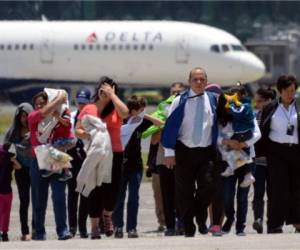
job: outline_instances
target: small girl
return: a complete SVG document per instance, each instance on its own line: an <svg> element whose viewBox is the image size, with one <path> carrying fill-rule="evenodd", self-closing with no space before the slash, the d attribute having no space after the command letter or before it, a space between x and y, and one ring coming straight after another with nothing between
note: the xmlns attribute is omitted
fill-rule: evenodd
<svg viewBox="0 0 300 250"><path fill-rule="evenodd" d="M18 161L14 158L14 154L8 152L9 144L0 145L0 240L5 241L9 241L8 235L10 215L11 209L12 199L13 197L11 183L12 177L12 173L13 169L21 169L21 166Z"/></svg>
<svg viewBox="0 0 300 250"><path fill-rule="evenodd" d="M225 96L227 100L227 104L226 107L228 111L232 118L232 122L233 134L229 139L236 140L239 142L245 142L253 137L254 123L255 117L251 105L251 101L246 95L246 91L244 87L240 84L231 90L232 96ZM241 150L236 150L224 149L227 151L226 155L228 166L222 174L225 178L234 174L234 170L242 166L250 166L246 164L252 163L252 159L250 156L250 148L246 147ZM252 174L251 169L247 169L243 182L241 183L241 187L247 187L251 185L255 180Z"/></svg>

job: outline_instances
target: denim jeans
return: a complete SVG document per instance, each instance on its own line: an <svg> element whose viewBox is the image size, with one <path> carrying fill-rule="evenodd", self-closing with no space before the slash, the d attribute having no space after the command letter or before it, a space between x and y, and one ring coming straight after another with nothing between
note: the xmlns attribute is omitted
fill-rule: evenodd
<svg viewBox="0 0 300 250"><path fill-rule="evenodd" d="M244 178L246 168L243 166L236 170L235 171L233 176L223 178L224 182L223 181L224 202L225 214L228 220L234 221L235 217L234 200L236 192L237 187L237 203L236 226L236 232L243 232L246 224L246 220L248 207L248 195L250 187L245 188L241 188L240 185ZM238 187L235 186L238 184Z"/></svg>
<svg viewBox="0 0 300 250"><path fill-rule="evenodd" d="M113 215L113 220L114 226L119 228L123 228L124 224L124 206L126 194L127 187L128 185L128 191L127 214L127 219L126 230L127 232L133 229L136 229L137 225L137 221L139 204L139 191L140 185L142 178L143 173L142 169L138 169L131 172L124 172L122 177L122 181L119 195L117 200L117 204L114 210Z"/></svg>
<svg viewBox="0 0 300 250"><path fill-rule="evenodd" d="M35 229L35 239L41 240L46 238L45 222L45 218L47 206L49 185L51 186L52 192L52 197L56 226L56 230L58 237L63 237L69 233L67 228L66 219L66 198L65 191L66 183L64 182L58 181L57 175L52 175L51 177L45 178L41 177L40 171L36 159L35 159L30 169L31 180L32 190L32 201L34 213Z"/></svg>

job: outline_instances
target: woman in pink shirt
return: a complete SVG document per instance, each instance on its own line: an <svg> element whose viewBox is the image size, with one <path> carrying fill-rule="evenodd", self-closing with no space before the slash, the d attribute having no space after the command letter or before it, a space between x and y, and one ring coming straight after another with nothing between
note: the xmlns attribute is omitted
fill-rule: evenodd
<svg viewBox="0 0 300 250"><path fill-rule="evenodd" d="M85 131L81 124L81 120L84 115L91 115L99 118L106 123L111 139L113 154L112 181L109 185L104 183L101 187L96 187L91 193L88 198L89 202L89 214L91 218L92 230L91 239L100 239L99 219L103 219L104 231L107 236L111 236L113 234L112 213L116 203L116 200L119 190L122 171L123 153L123 149L120 136L120 131L122 124L122 120L128 116L128 107L121 101L117 95L118 91L118 85L111 79L105 76L99 79L99 83L94 96L94 101L90 104L86 105L80 113L78 117L76 128L76 135L81 139L90 140L90 134Z"/></svg>

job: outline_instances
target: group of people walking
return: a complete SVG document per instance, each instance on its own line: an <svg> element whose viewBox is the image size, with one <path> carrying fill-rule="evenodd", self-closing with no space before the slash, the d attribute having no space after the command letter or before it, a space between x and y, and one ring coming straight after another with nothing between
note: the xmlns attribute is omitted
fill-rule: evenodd
<svg viewBox="0 0 300 250"><path fill-rule="evenodd" d="M108 77L101 77L93 97L88 89L82 88L76 94L77 110L71 113L66 106L68 97L64 91L57 91L53 98L46 90L33 97L33 107L28 103L22 103L17 108L13 122L0 149L0 232L2 241L7 241L12 197L11 176L14 169L20 202L21 240L46 240L45 220L49 186L51 187L56 231L59 240L66 240L75 236L78 230L81 238L89 238L86 222L89 215L91 222L90 239L100 239L102 235L124 238L124 210L126 191L128 191L126 232L129 238L138 238L139 189L143 175L143 164L141 154L141 140L151 135L147 174L153 178L153 187L159 226L166 236L181 235L193 237L197 229L202 235L211 232L215 237L229 233L234 222L237 236L244 236L247 217L249 187L254 183L254 196L253 203L254 219L253 228L259 233L263 233L264 207L264 197L267 193L267 233L282 233L283 224L293 224L296 232L300 232L300 171L297 165L300 155L300 108L295 98L297 82L293 76L282 75L277 82L278 98L273 90L261 88L254 95L255 107L254 111L243 85L239 84L224 94L218 84L208 84L207 74L203 68L198 67L191 70L188 79L188 89L181 83L174 83L170 90L170 97L159 104L156 111L151 115L145 114L146 101L141 97L131 96L125 104L118 96L118 85ZM47 145L70 155L72 168L65 168L57 170L42 168L38 149ZM31 233L27 222L30 196L32 203ZM15 148L15 156L9 151L13 144ZM235 195L237 200L237 206L235 211ZM210 226L206 223L210 216Z"/></svg>

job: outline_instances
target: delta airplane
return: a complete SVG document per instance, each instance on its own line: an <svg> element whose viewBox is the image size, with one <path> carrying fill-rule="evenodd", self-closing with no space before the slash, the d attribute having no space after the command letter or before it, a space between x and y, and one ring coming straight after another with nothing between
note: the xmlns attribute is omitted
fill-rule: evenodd
<svg viewBox="0 0 300 250"><path fill-rule="evenodd" d="M245 82L254 82L263 76L265 72L265 67L262 61L252 53L247 50L236 37L220 29L205 25L186 22L168 21L13 21L0 21L0 90L35 83L95 83L100 76L105 75L112 77L119 84L154 87L169 84L176 81L187 82L189 71L194 67L199 66L206 69L209 81L219 83L223 86L230 86L238 81Z"/></svg>

